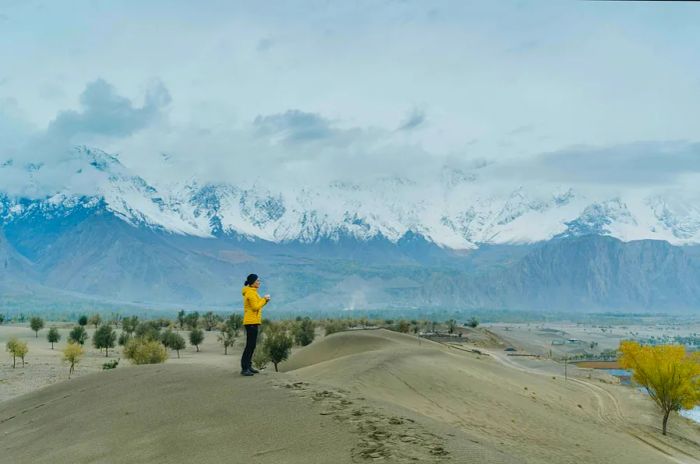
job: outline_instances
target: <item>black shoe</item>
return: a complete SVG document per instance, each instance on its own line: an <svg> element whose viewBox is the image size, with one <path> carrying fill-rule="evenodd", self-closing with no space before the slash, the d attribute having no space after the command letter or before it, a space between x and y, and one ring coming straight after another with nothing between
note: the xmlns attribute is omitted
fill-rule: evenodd
<svg viewBox="0 0 700 464"><path fill-rule="evenodd" d="M252 371L248 370L243 370L242 372L241 370L241 375L244 376L252 376L255 374Z"/></svg>
<svg viewBox="0 0 700 464"><path fill-rule="evenodd" d="M253 373L256 374L260 372L260 371L252 367L251 366L248 370Z"/></svg>

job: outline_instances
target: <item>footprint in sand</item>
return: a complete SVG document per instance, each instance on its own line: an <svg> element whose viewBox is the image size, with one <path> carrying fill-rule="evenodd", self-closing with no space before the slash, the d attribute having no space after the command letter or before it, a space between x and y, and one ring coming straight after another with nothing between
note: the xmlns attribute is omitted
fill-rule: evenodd
<svg viewBox="0 0 700 464"><path fill-rule="evenodd" d="M359 436L358 442L352 450L352 457L355 462L379 461L404 462L440 462L450 457L442 438L426 431L410 418L386 415L377 410L366 405L357 406L356 402L362 402L365 398L357 397L348 399L349 392L345 390L319 389L312 388L309 383L299 381L282 384L277 386L289 389L304 396L310 396L312 400L323 408L318 414L326 416L332 416L335 420L352 425Z"/></svg>

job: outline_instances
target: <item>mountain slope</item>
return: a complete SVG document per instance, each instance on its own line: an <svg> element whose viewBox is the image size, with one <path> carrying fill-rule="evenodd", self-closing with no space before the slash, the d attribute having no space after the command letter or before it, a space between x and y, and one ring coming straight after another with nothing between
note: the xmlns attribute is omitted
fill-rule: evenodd
<svg viewBox="0 0 700 464"><path fill-rule="evenodd" d="M481 308L576 310L611 309L668 310L695 309L700 303L698 264L700 256L690 244L700 243L700 210L691 202L653 193L642 197L590 198L575 189L523 186L495 194L480 190L480 171L466 172L443 167L441 182L426 194L426 186L406 178L379 178L356 183L330 181L326 187L299 187L295 190L275 191L258 184L242 185L201 183L193 178L186 182L152 183L127 168L116 157L95 149L79 147L52 169L66 172L65 190L37 196L42 164L27 166L32 196L0 194L0 250L4 271L0 270L0 285L7 288L52 289L115 302L196 306L237 307L241 282L250 271L263 275L278 307L292 310L426 308L456 309ZM93 185L93 192L75 193L74 185Z"/></svg>

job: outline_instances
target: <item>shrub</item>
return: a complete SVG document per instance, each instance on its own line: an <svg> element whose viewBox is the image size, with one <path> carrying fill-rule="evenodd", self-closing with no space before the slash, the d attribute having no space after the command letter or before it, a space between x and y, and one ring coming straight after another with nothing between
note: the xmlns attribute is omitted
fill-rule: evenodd
<svg viewBox="0 0 700 464"><path fill-rule="evenodd" d="M327 336L334 333L343 331L346 329L346 325L343 321L337 320L330 320L326 322L324 329L325 329L325 335Z"/></svg>
<svg viewBox="0 0 700 464"><path fill-rule="evenodd" d="M296 322L293 327L293 333L296 344L303 346L309 345L315 338L315 324L309 317L305 317L305 318L301 320Z"/></svg>
<svg viewBox="0 0 700 464"><path fill-rule="evenodd" d="M472 317L464 324L469 327L474 328L478 327L479 323L478 319L476 317Z"/></svg>
<svg viewBox="0 0 700 464"><path fill-rule="evenodd" d="M88 317L85 315L81 315L78 320L78 324L81 326L86 326L88 323Z"/></svg>
<svg viewBox="0 0 700 464"><path fill-rule="evenodd" d="M289 357L293 343L292 339L283 328L270 325L265 336L263 344L263 348L270 360L273 364L277 373L278 371L278 364Z"/></svg>
<svg viewBox="0 0 700 464"><path fill-rule="evenodd" d="M134 364L152 364L163 363L169 357L166 349L160 341L135 338L129 341L124 348L124 356Z"/></svg>
<svg viewBox="0 0 700 464"><path fill-rule="evenodd" d="M254 353L252 360L253 366L257 369L261 370L266 368L270 361L270 359L267 353L264 349L257 349Z"/></svg>
<svg viewBox="0 0 700 464"><path fill-rule="evenodd" d="M407 321L403 320L400 320L396 326L396 330L401 333L408 333L410 330L410 325Z"/></svg>
<svg viewBox="0 0 700 464"><path fill-rule="evenodd" d="M115 360L113 360L105 363L104 362L102 366L103 370L109 370L114 369L118 366L119 362L119 359Z"/></svg>

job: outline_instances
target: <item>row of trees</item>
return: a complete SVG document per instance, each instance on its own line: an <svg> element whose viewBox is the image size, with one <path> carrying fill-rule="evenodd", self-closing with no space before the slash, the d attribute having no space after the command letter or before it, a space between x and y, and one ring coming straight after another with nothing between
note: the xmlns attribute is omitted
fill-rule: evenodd
<svg viewBox="0 0 700 464"><path fill-rule="evenodd" d="M109 322L103 323L101 316L97 314L79 316L77 325L72 328L68 335L68 342L83 346L89 337L85 327L89 324L94 325L93 346L98 349L105 349L105 356L109 357L109 352L117 343L124 347L133 338L150 341L159 340L162 345L175 351L180 358L180 351L186 347L185 339L172 330L173 326L189 329L189 343L198 350L204 339L204 331L198 327L203 326L205 330L210 331L216 328L219 332L217 338L224 348L224 355L228 354L228 349L233 345L243 326L243 317L239 314L235 313L225 318L210 311L201 316L198 312L187 313L181 310L177 315L176 322L164 318L141 322L137 316L123 317L115 314ZM438 325L438 321L377 320L371 321L366 318L356 319L327 320L320 322L327 335L353 327L361 327L378 326L405 333L417 333L421 329L436 331ZM284 321L273 324L268 320L263 321L263 332L266 326L275 327L275 334L283 332L291 338L293 343L303 347L312 342L315 336L316 323L309 318L298 317L293 321ZM61 336L56 326L52 326L47 334L47 338L53 350L55 343L60 342ZM31 317L30 326L36 337L45 324L42 318ZM453 333L458 323L453 319L445 322L447 332ZM478 326L478 321L473 318L463 325L474 327ZM119 337L110 324L123 326ZM161 328L168 328L164 333L160 334ZM272 337L271 344L276 338ZM260 357L264 351L259 352Z"/></svg>

